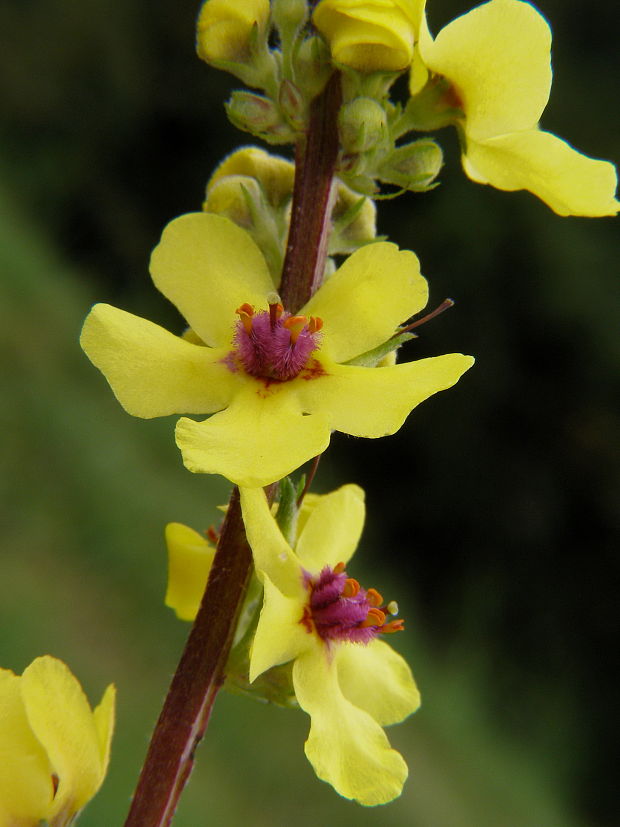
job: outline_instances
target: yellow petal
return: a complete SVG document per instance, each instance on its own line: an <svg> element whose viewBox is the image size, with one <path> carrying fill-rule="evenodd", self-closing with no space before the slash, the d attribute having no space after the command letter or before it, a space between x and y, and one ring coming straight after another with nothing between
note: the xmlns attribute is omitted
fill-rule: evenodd
<svg viewBox="0 0 620 827"><path fill-rule="evenodd" d="M323 343L321 348L336 362L347 361L381 344L394 334L398 325L423 308L428 301L428 284L421 275L418 257L410 251L400 251L396 245L386 242L377 242L361 248L348 257L341 267L325 282L300 312L322 318L324 323L322 331Z"/></svg>
<svg viewBox="0 0 620 827"><path fill-rule="evenodd" d="M190 621L194 619L199 609L216 549L205 537L189 527L179 523L169 523L164 530L168 553L168 580L165 605L173 609L179 619Z"/></svg>
<svg viewBox="0 0 620 827"><path fill-rule="evenodd" d="M104 777L104 773L99 736L90 706L77 680L62 662L49 656L36 658L25 670L21 679L22 696L29 723L35 735L46 751L53 769L59 780L58 788L50 813L51 818L62 812L76 812L83 807L98 790Z"/></svg>
<svg viewBox="0 0 620 827"><path fill-rule="evenodd" d="M351 644L343 644L338 652L338 677L343 694L351 703L367 712L382 726L398 723L418 709L420 705L420 696L408 664L394 649L382 640L376 639L366 646Z"/></svg>
<svg viewBox="0 0 620 827"><path fill-rule="evenodd" d="M54 793L52 778L52 772L46 752L34 735L28 722L21 695L21 679L8 670L0 669L0 826L5 827L31 827L49 815Z"/></svg>
<svg viewBox="0 0 620 827"><path fill-rule="evenodd" d="M531 128L538 122L549 97L552 76L550 59L551 33L545 18L529 3L518 0L491 0L456 19L442 29L434 41L421 37L419 46L424 63L432 71L448 78L454 85L462 103L466 118L465 129L468 135L477 140L504 133Z"/></svg>
<svg viewBox="0 0 620 827"><path fill-rule="evenodd" d="M287 597L274 585L266 574L262 573L261 579L264 587L264 601L251 650L249 677L250 682L271 667L288 662L313 645L313 632L309 632L301 622L305 603L301 596L306 597L306 591L300 592L300 598Z"/></svg>
<svg viewBox="0 0 620 827"><path fill-rule="evenodd" d="M473 358L459 354L449 354L388 367L371 368L342 365L324 364L329 374L314 381L308 381L299 393L305 408L314 413L324 413L331 428L355 436L375 438L395 433L415 406L437 392L451 387L474 362Z"/></svg>
<svg viewBox="0 0 620 827"><path fill-rule="evenodd" d="M500 136L480 143L468 140L463 165L468 176L477 182L490 184L499 189L511 191L525 189L536 195L561 216L573 215L593 217L615 215L620 206L615 197L617 178L614 165L608 162L591 158L580 153L563 140L547 132L536 130L531 130Z"/></svg>
<svg viewBox="0 0 620 827"><path fill-rule="evenodd" d="M312 511L299 534L295 549L297 555L304 568L312 574L318 574L325 565L335 566L339 562L347 563L355 551L361 535L365 518L364 491L356 485L345 485L335 491L321 497Z"/></svg>
<svg viewBox="0 0 620 827"><path fill-rule="evenodd" d="M332 660L328 663L325 646L318 645L296 659L293 669L293 680L296 696L300 705L311 717L310 733L304 749L318 777L330 783L340 795L368 806L386 803L399 796L408 773L407 767L400 754L391 748L383 730L369 713L353 704L344 696L339 683L337 664L340 648L336 649Z"/></svg>
<svg viewBox="0 0 620 827"><path fill-rule="evenodd" d="M267 308L266 297L274 288L267 266L261 253L249 234L224 217L209 213L193 213L183 215L169 223L163 232L160 243L153 251L150 267L153 280L158 289L173 303L204 342L212 346L228 346L231 342L237 317L234 312L243 302Z"/></svg>
<svg viewBox="0 0 620 827"><path fill-rule="evenodd" d="M80 343L90 360L104 374L118 400L128 413L145 418L149 418L177 413L209 413L225 408L239 383L239 378L222 362L229 350L218 348L209 348L191 343L170 333L156 324L106 304L97 304L91 311L83 326Z"/></svg>
<svg viewBox="0 0 620 827"><path fill-rule="evenodd" d="M325 450L329 443L330 433L326 418L323 414L304 416L297 400L297 394L289 381L266 390L263 382L250 382L235 398L228 409L201 423L182 417L176 427L177 444L182 453L185 466L192 472L221 474L237 485L251 487L267 485L285 476L313 457ZM301 384L305 380L299 379L293 382Z"/></svg>
<svg viewBox="0 0 620 827"><path fill-rule="evenodd" d="M99 704L93 711L93 715L99 743L102 772L104 776L107 771L110 755L112 736L114 731L115 719L116 697L116 687L111 683L106 689Z"/></svg>
<svg viewBox="0 0 620 827"><path fill-rule="evenodd" d="M304 599L305 590L303 586L301 564L297 557L286 541L272 514L263 488L252 488L240 487L240 499L247 538L252 550L255 567L260 576L267 576L277 589L286 596L293 598L299 602Z"/></svg>

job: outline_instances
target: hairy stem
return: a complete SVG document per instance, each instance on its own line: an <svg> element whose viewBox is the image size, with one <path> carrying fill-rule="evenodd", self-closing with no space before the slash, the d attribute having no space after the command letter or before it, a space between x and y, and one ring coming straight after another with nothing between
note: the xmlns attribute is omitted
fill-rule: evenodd
<svg viewBox="0 0 620 827"><path fill-rule="evenodd" d="M236 487L232 493L203 599L155 728L126 822L124 827L168 827L193 766L195 751L204 734L215 698L224 681L226 665L238 617L252 569L252 555L246 539L239 501L239 492ZM293 312L303 306L320 284L326 257L331 185L338 151L336 116L340 98L340 80L336 74L312 105L309 129L302 146L298 146L291 224L280 290L283 303ZM267 493L273 496L275 485Z"/></svg>

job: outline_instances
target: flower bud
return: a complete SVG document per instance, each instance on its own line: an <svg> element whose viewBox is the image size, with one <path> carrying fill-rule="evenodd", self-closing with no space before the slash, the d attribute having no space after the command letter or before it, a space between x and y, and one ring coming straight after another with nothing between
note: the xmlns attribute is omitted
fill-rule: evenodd
<svg viewBox="0 0 620 827"><path fill-rule="evenodd" d="M246 229L251 229L253 222L253 215L252 204L261 204L261 193L259 184L255 179L244 176L230 175L218 181L209 191L207 200L203 203L203 209L208 212L212 212L226 217Z"/></svg>
<svg viewBox="0 0 620 827"><path fill-rule="evenodd" d="M383 181L413 191L423 191L429 188L438 174L443 164L443 155L439 146L431 139L425 138L397 148L390 154L377 171L377 177Z"/></svg>
<svg viewBox="0 0 620 827"><path fill-rule="evenodd" d="M378 102L370 98L358 97L343 106L339 113L339 128L341 141L345 152L355 154L364 152L374 147L385 138L387 122L384 109Z"/></svg>
<svg viewBox="0 0 620 827"><path fill-rule="evenodd" d="M285 78L281 82L279 92L279 103L282 110L290 124L295 128L301 130L304 124L306 108L304 98L299 89L289 80Z"/></svg>
<svg viewBox="0 0 620 827"><path fill-rule="evenodd" d="M337 179L336 184L336 197L332 212L333 232L330 242L330 253L335 254L352 253L359 247L375 239L376 235L376 208L374 203L371 199L362 197L342 182Z"/></svg>
<svg viewBox="0 0 620 827"><path fill-rule="evenodd" d="M289 161L279 156L273 155L257 147L248 146L235 151L230 155L216 168L207 185L207 202L210 202L215 187L224 179L230 177L240 179L257 181L270 204L275 207L279 207L289 200L292 194L294 179L294 165Z"/></svg>
<svg viewBox="0 0 620 827"><path fill-rule="evenodd" d="M280 123L280 114L273 102L264 96L240 90L234 90L226 106L227 112L232 122L241 128L253 132L263 132L268 131Z"/></svg>
<svg viewBox="0 0 620 827"><path fill-rule="evenodd" d="M413 56L413 49L424 6L424 0L388 0L380 4L366 0L321 0L313 14L313 23L329 43L334 62L366 73L378 71L388 72L401 71L411 64Z"/></svg>
<svg viewBox="0 0 620 827"><path fill-rule="evenodd" d="M269 0L206 0L201 9L197 23L197 50L199 57L209 63L230 62L244 63L250 59L252 38L255 28L260 35L265 36L270 12Z"/></svg>
<svg viewBox="0 0 620 827"><path fill-rule="evenodd" d="M294 32L302 27L306 22L308 15L308 8L306 0L272 0L272 18L275 25L282 34Z"/></svg>
<svg viewBox="0 0 620 827"><path fill-rule="evenodd" d="M295 59L295 76L309 99L313 98L322 91L331 73L332 69L328 47L320 36L313 35L304 40L298 50Z"/></svg>

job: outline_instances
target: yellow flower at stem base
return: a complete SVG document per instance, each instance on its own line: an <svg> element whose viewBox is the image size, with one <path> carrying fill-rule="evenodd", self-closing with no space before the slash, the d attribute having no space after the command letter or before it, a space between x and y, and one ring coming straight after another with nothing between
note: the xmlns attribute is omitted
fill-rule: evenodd
<svg viewBox="0 0 620 827"><path fill-rule="evenodd" d="M519 0L491 0L451 22L433 40L424 19L420 30L419 57L427 70L451 82L448 105L460 107L464 115L458 124L463 150L462 162L466 174L474 181L509 191L525 189L536 195L559 215L603 216L616 214L620 205L615 198L616 172L612 163L587 157L556 136L538 128L538 123L549 98L551 86L551 32L545 19L530 3ZM412 74L412 93L417 91L424 74L416 60Z"/></svg>
<svg viewBox="0 0 620 827"><path fill-rule="evenodd" d="M272 667L292 661L292 678L297 702L311 717L311 729L304 749L319 778L331 784L341 795L368 806L384 804L399 796L408 773L403 757L391 747L382 727L401 721L418 708L421 700L410 670L404 659L380 638L385 634L403 629L403 621L386 619L398 609L394 603L385 604L376 589L364 589L344 570L356 548L364 522L364 494L357 486L347 485L325 496L308 496L301 510L294 551L283 537L261 489L240 489L243 517L258 576L264 587L264 601L250 654L250 682Z"/></svg>
<svg viewBox="0 0 620 827"><path fill-rule="evenodd" d="M273 291L273 282L259 249L245 231L223 217L205 213L186 214L168 224L150 262L154 283L186 318L193 332L191 340L175 336L149 321L102 303L94 307L85 322L80 343L91 361L104 373L120 403L132 415L148 418L178 413L214 414L202 423L184 417L177 423L176 436L186 467L193 472L221 474L238 485L263 486L280 479L326 449L332 430L373 438L395 433L414 406L438 391L451 387L473 362L472 357L452 354L386 367L362 367L344 363L385 343L396 331L397 325L425 306L428 289L416 256L389 243L370 244L353 253L294 317L284 311Z"/></svg>
<svg viewBox="0 0 620 827"><path fill-rule="evenodd" d="M9 670L0 669L0 827L37 827L42 819L52 827L68 827L75 815L98 791L107 770L114 719L115 690L113 685L108 686L99 705L92 711L77 680L62 662L50 656L36 658L19 677Z"/></svg>
<svg viewBox="0 0 620 827"><path fill-rule="evenodd" d="M364 72L382 71L387 72L400 71L407 68L411 62L416 38L424 5L424 0L321 0L313 14L313 23L329 43L334 62Z"/></svg>

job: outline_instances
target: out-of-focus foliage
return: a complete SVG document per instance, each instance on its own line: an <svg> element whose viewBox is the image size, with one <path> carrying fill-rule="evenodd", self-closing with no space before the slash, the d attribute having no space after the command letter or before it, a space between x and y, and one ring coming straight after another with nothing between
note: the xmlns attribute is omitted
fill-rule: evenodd
<svg viewBox="0 0 620 827"><path fill-rule="evenodd" d="M613 753L619 737L611 670L615 634L618 565L614 547L619 422L611 404L617 384L617 227L613 220L560 219L526 193L504 194L468 182L460 171L455 136L437 133L449 161L436 191L379 205L379 230L418 254L431 285L431 305L451 294L458 306L419 331L421 337L406 346L408 359L458 350L477 355L477 365L457 387L420 407L396 437L363 443L340 436L322 463L318 490L356 481L368 492L369 519L359 559L378 588L397 597L408 622L402 645L423 691L423 710L389 736L413 769L402 799L379 812L356 809L316 782L301 749L307 726L304 715L221 696L176 823L180 827L209 823L407 825L446 827L613 825L617 816ZM186 473L172 439L173 420L143 422L126 416L76 345L81 322L93 301L108 301L179 331L182 321L154 291L147 277L147 259L165 224L176 215L201 208L204 184L221 158L245 139L227 127L223 110L229 77L205 67L194 55L195 6L169 0L63 3L58 0L9 1L0 6L0 214L1 471L0 664L20 672L35 656L48 652L66 660L93 698L112 680L118 685L119 714L109 779L80 822L85 827L121 823L155 718L188 629L163 606L165 583L164 523L174 520L206 528L228 494L222 481ZM553 24L555 72L553 94L543 124L595 157L620 159L618 112L609 105L617 88L616 3L548 0L538 6ZM437 0L428 9L434 32L469 4Z"/></svg>

